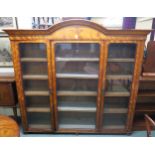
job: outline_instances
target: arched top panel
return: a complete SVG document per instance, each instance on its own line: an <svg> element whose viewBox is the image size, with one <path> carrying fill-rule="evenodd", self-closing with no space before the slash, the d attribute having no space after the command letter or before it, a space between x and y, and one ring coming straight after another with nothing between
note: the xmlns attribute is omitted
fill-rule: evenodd
<svg viewBox="0 0 155 155"><path fill-rule="evenodd" d="M60 30L61 32L61 30L66 28L66 31L69 28L74 27L76 29L81 27L81 29L87 28L92 31L97 32L103 35L103 36L106 35L121 36L125 35L140 36L145 36L151 31L149 30L109 30L100 25L93 22L92 22L85 20L70 20L66 21L56 24L52 26L48 29L42 30L10 30L3 30L10 35L28 35L51 35L57 31Z"/></svg>

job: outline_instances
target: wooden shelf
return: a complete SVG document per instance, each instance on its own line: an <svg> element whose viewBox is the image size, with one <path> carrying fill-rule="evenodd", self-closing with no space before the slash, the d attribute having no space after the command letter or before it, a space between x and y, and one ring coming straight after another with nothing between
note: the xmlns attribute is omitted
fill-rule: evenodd
<svg viewBox="0 0 155 155"><path fill-rule="evenodd" d="M76 129L95 129L96 125L89 125L75 124L76 125L72 124L59 124L59 128L69 129L73 129L71 128Z"/></svg>
<svg viewBox="0 0 155 155"><path fill-rule="evenodd" d="M97 96L97 92L93 91L57 91L57 95L60 96Z"/></svg>
<svg viewBox="0 0 155 155"><path fill-rule="evenodd" d="M110 58L109 57L108 62L131 62L129 63L133 62L131 63L135 62L135 59L131 58Z"/></svg>
<svg viewBox="0 0 155 155"><path fill-rule="evenodd" d="M107 97L116 97L114 96L121 97L130 96L130 92L106 92L105 95Z"/></svg>
<svg viewBox="0 0 155 155"><path fill-rule="evenodd" d="M47 62L47 59L45 58L21 58L21 62Z"/></svg>
<svg viewBox="0 0 155 155"><path fill-rule="evenodd" d="M68 58L70 57L66 58L58 57L56 59L57 62L62 62L60 61L65 62L69 62L67 61L72 62L70 61L76 62L74 61L80 62L84 61L91 62L98 62L99 60L99 58L73 58L75 57Z"/></svg>
<svg viewBox="0 0 155 155"><path fill-rule="evenodd" d="M155 103L154 105L152 104L149 105L149 104L144 105L146 106L139 104L136 106L136 113L155 113Z"/></svg>
<svg viewBox="0 0 155 155"><path fill-rule="evenodd" d="M64 107L60 106L62 107L58 107L58 111L67 112L96 112L96 107Z"/></svg>
<svg viewBox="0 0 155 155"><path fill-rule="evenodd" d="M33 128L36 129L34 128L39 129L51 129L51 125L49 124L29 124L29 126L28 124L29 128Z"/></svg>
<svg viewBox="0 0 155 155"><path fill-rule="evenodd" d="M140 79L140 81L155 81L155 75L154 77L146 76L141 76Z"/></svg>
<svg viewBox="0 0 155 155"><path fill-rule="evenodd" d="M63 73L59 73L55 75L57 76L55 77L60 78L67 78L80 79L98 79L98 75L96 74L73 74Z"/></svg>
<svg viewBox="0 0 155 155"><path fill-rule="evenodd" d="M129 111L128 110L127 108L105 108L104 110L104 114L112 114L110 113L115 114L125 114Z"/></svg>
<svg viewBox="0 0 155 155"><path fill-rule="evenodd" d="M104 124L103 129L124 129L125 127L125 125L105 125Z"/></svg>
<svg viewBox="0 0 155 155"><path fill-rule="evenodd" d="M23 79L26 80L48 80L48 75L23 75Z"/></svg>
<svg viewBox="0 0 155 155"><path fill-rule="evenodd" d="M140 92L138 95L138 97L155 97L155 92Z"/></svg>
<svg viewBox="0 0 155 155"><path fill-rule="evenodd" d="M49 91L25 91L25 95L28 96L49 96Z"/></svg>
<svg viewBox="0 0 155 155"><path fill-rule="evenodd" d="M117 80L131 80L132 79L132 75L107 75L107 79L110 80L108 79Z"/></svg>
<svg viewBox="0 0 155 155"><path fill-rule="evenodd" d="M27 112L42 112L40 113L44 112L47 113L45 112L50 112L50 107L28 107L27 110Z"/></svg>

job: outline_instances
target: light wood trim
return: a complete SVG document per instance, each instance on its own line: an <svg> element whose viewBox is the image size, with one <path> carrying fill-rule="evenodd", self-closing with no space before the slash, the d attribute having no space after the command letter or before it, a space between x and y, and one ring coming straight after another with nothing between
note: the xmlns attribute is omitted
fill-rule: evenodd
<svg viewBox="0 0 155 155"><path fill-rule="evenodd" d="M69 58L56 57L56 62L62 62L60 61L65 62L84 62L82 61L91 62L98 62L99 60L99 58L82 58L68 57Z"/></svg>
<svg viewBox="0 0 155 155"><path fill-rule="evenodd" d="M67 73L57 73L56 76L58 78L66 78L79 79L98 79L98 74L79 74L69 73L71 74Z"/></svg>
<svg viewBox="0 0 155 155"><path fill-rule="evenodd" d="M135 113L135 109L137 97L139 84L140 75L141 71L141 67L139 66L142 66L143 58L144 51L143 53L144 47L144 41L138 41L137 44L135 64L133 77L131 91L130 100L128 110L129 108L128 112L128 116L126 125L128 133L129 132L131 132L133 123L133 118Z"/></svg>
<svg viewBox="0 0 155 155"><path fill-rule="evenodd" d="M133 58L108 58L108 62L117 62L130 63L134 63L135 61L135 59Z"/></svg>
<svg viewBox="0 0 155 155"><path fill-rule="evenodd" d="M57 91L57 96L97 96L97 92L93 91Z"/></svg>
<svg viewBox="0 0 155 155"><path fill-rule="evenodd" d="M53 100L54 115L54 117L55 123L54 121L55 130L59 129L58 128L58 116L57 112L58 114L57 107L57 95L56 90L57 92L56 87L57 89L56 85L56 81L57 83L56 78L56 69L55 54L55 46L54 46L55 44L52 40L50 44L51 44L51 60L49 60L51 64L52 76L52 82L53 80L52 84L52 88L53 92L52 90Z"/></svg>
<svg viewBox="0 0 155 155"><path fill-rule="evenodd" d="M26 80L48 80L48 76L46 75L23 75L23 79Z"/></svg>
<svg viewBox="0 0 155 155"><path fill-rule="evenodd" d="M100 96L101 100L100 98L99 102L100 100L99 105L98 117L99 121L99 130L102 130L103 123L103 119L104 115L103 116L104 106L104 98L105 94L106 80L106 71L107 67L108 51L108 42L106 41L104 42L103 43L102 56L100 60L100 67L101 65L100 72L100 86L99 84L100 90Z"/></svg>
<svg viewBox="0 0 155 155"><path fill-rule="evenodd" d="M21 62L47 62L47 59L45 58L21 58L21 60L20 58Z"/></svg>
<svg viewBox="0 0 155 155"><path fill-rule="evenodd" d="M25 105L26 105L25 101L24 92L22 78L22 72L20 62L20 58L18 44L20 42L17 42L11 41L11 47L13 55L12 54L13 58L13 62L15 74L16 86L17 86L18 98L20 108L22 123L25 131L29 130L28 129L28 125L27 118L26 108Z"/></svg>
<svg viewBox="0 0 155 155"><path fill-rule="evenodd" d="M54 91L53 86L53 75L51 74L53 74L52 70L53 72L52 64L51 60L53 59L54 61L54 58L52 58L51 43L48 39L46 42L47 50L47 58L48 74L48 78L49 90L50 104L51 120L51 127L53 131L54 131L56 127L55 126L55 120L54 109L54 105L53 101L54 103L53 99L54 101L53 93L53 89Z"/></svg>

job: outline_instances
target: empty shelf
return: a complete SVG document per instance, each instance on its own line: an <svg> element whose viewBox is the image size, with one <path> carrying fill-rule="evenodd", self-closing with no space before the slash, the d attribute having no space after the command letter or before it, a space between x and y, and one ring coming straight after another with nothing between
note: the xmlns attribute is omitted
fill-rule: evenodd
<svg viewBox="0 0 155 155"><path fill-rule="evenodd" d="M107 75L107 79L110 80L108 79L117 80L131 80L132 79L132 75Z"/></svg>
<svg viewBox="0 0 155 155"><path fill-rule="evenodd" d="M66 112L64 111L69 112L75 112L73 111L78 112L96 112L96 107L65 107L61 106L61 108L59 105L58 110L59 111L61 111Z"/></svg>
<svg viewBox="0 0 155 155"><path fill-rule="evenodd" d="M97 92L93 91L57 91L57 95L60 96L97 96Z"/></svg>
<svg viewBox="0 0 155 155"><path fill-rule="evenodd" d="M45 58L21 58L21 62L47 62L47 59Z"/></svg>
<svg viewBox="0 0 155 155"><path fill-rule="evenodd" d="M155 92L140 92L138 95L138 97L155 97Z"/></svg>
<svg viewBox="0 0 155 155"><path fill-rule="evenodd" d="M49 91L25 91L25 95L28 96L49 96Z"/></svg>
<svg viewBox="0 0 155 155"><path fill-rule="evenodd" d="M96 126L94 125L87 125L75 124L77 125L71 124L59 124L59 128L70 129L95 129Z"/></svg>
<svg viewBox="0 0 155 155"><path fill-rule="evenodd" d="M125 127L125 125L106 125L102 128L107 129L124 129Z"/></svg>
<svg viewBox="0 0 155 155"><path fill-rule="evenodd" d="M29 124L29 128L33 128L36 129L34 128L39 129L51 129L51 125L49 124Z"/></svg>
<svg viewBox="0 0 155 155"><path fill-rule="evenodd" d="M48 80L48 76L46 75L23 75L23 79L26 80Z"/></svg>
<svg viewBox="0 0 155 155"><path fill-rule="evenodd" d="M59 78L67 78L80 79L78 78L83 79L98 79L98 75L96 74L63 74L59 73L61 74L56 74L56 77Z"/></svg>
<svg viewBox="0 0 155 155"><path fill-rule="evenodd" d="M105 95L107 97L119 96L118 97L130 96L130 93L128 92L106 92Z"/></svg>
<svg viewBox="0 0 155 155"><path fill-rule="evenodd" d="M109 57L108 62L134 62L136 60L132 58L110 58Z"/></svg>
<svg viewBox="0 0 155 155"><path fill-rule="evenodd" d="M27 112L50 112L50 107L28 107L27 110Z"/></svg>
<svg viewBox="0 0 155 155"><path fill-rule="evenodd" d="M128 110L127 108L105 108L104 111L105 114L113 113L116 114L125 114L129 111Z"/></svg>
<svg viewBox="0 0 155 155"><path fill-rule="evenodd" d="M60 62L58 61L80 61L78 62L85 61L90 62L99 61L99 58L72 58L74 57L70 58L64 58L58 57L57 56L56 61Z"/></svg>

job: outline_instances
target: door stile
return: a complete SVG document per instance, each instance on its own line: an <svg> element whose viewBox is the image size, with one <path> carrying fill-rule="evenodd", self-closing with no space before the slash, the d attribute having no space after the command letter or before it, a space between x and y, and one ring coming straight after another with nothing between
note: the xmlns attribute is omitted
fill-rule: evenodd
<svg viewBox="0 0 155 155"><path fill-rule="evenodd" d="M140 79L141 70L142 68L138 66L142 66L144 51L143 53L144 47L144 41L138 41L137 46L136 54L134 71L132 84L130 97L130 101L128 111L128 118L126 126L127 132L131 132L132 128L134 113L135 113L135 109L137 97L139 85L139 77Z"/></svg>
<svg viewBox="0 0 155 155"><path fill-rule="evenodd" d="M46 41L47 51L47 61L48 65L47 63L48 67L48 81L49 89L50 101L50 105L51 119L51 124L52 130L55 130L55 120L54 122L55 118L54 113L53 96L53 83L52 70L53 70L51 62L53 62L52 57L53 59L51 52L51 50L50 41Z"/></svg>
<svg viewBox="0 0 155 155"><path fill-rule="evenodd" d="M25 102L25 98L23 86L22 77L22 72L20 63L19 50L19 46L18 48L19 42L12 41L11 43L11 47L13 54L13 62L15 74L16 85L17 87L17 91L19 95L18 94L18 98L20 109L20 110L22 117L21 116L23 126L25 131L28 131L27 115L26 111Z"/></svg>
<svg viewBox="0 0 155 155"><path fill-rule="evenodd" d="M102 42L101 46L100 59L100 71L98 89L98 98L97 105L98 103L97 110L97 129L100 130L101 130L102 124L102 114L103 110L104 98L105 82L106 83L105 81L106 77L105 78L106 74L107 56L107 46L106 42Z"/></svg>
<svg viewBox="0 0 155 155"><path fill-rule="evenodd" d="M104 105L104 97L105 93L106 77L106 70L107 66L108 50L108 42L106 41L104 42L103 42L102 46L102 50L101 54L102 54L100 61L101 61L100 64L101 66L100 71L101 75L100 82L100 86L99 86L101 91L100 96L100 101L99 105L100 103L99 112L99 129L101 132L102 128L102 122L104 115L103 117Z"/></svg>
<svg viewBox="0 0 155 155"><path fill-rule="evenodd" d="M52 77L52 82L53 80L52 85L52 91L53 99L54 113L54 121L55 119L54 124L55 124L54 127L55 125L55 130L59 129L58 128L58 119L57 110L58 112L57 105L57 101L56 86L56 67L55 63L56 65L55 60L55 53L54 42L49 43L51 44L51 58L53 58L49 61L51 61Z"/></svg>

